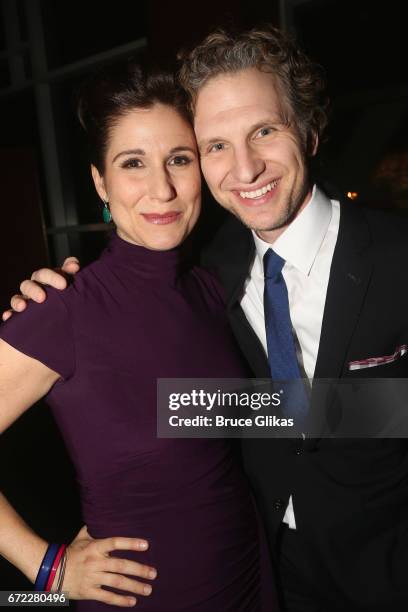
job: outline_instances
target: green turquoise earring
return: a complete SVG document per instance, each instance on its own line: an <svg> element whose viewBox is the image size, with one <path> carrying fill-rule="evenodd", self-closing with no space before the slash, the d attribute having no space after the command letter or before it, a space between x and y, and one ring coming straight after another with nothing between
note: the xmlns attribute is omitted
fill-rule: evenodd
<svg viewBox="0 0 408 612"><path fill-rule="evenodd" d="M110 210L108 206L108 202L104 202L103 213L103 219L104 223L108 224L109 223L112 221L112 216Z"/></svg>

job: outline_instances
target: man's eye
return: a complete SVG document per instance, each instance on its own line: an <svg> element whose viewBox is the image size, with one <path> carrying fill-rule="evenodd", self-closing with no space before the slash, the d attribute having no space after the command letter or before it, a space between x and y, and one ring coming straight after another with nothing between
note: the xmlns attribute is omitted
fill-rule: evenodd
<svg viewBox="0 0 408 612"><path fill-rule="evenodd" d="M209 150L211 152L215 152L223 150L225 147L226 146L222 143L216 143L212 145Z"/></svg>
<svg viewBox="0 0 408 612"><path fill-rule="evenodd" d="M130 168L128 169L134 168L138 168L142 167L142 163L141 160L133 158L131 159L125 160L121 166L123 168Z"/></svg>
<svg viewBox="0 0 408 612"><path fill-rule="evenodd" d="M265 127L263 128L257 132L256 137L256 138L260 138L264 137L268 135L274 131L272 127Z"/></svg>
<svg viewBox="0 0 408 612"><path fill-rule="evenodd" d="M170 165L179 166L183 166L188 164L191 163L191 159L189 157L185 156L176 156L170 160Z"/></svg>

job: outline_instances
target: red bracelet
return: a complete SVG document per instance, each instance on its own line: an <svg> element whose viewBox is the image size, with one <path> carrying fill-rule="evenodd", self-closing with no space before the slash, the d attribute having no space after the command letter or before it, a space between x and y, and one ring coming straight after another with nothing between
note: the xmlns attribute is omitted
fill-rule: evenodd
<svg viewBox="0 0 408 612"><path fill-rule="evenodd" d="M56 575L57 570L63 554L66 548L66 544L62 544L58 550L53 563L47 582L45 587L45 591L51 591L52 586Z"/></svg>

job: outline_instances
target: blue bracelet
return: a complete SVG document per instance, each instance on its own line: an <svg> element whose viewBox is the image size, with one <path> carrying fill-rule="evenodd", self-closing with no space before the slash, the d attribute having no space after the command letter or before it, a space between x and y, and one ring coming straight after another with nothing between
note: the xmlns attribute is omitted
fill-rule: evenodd
<svg viewBox="0 0 408 612"><path fill-rule="evenodd" d="M36 579L34 587L35 591L44 591L50 573L56 556L60 547L60 544L50 544L48 547L43 559L39 570Z"/></svg>

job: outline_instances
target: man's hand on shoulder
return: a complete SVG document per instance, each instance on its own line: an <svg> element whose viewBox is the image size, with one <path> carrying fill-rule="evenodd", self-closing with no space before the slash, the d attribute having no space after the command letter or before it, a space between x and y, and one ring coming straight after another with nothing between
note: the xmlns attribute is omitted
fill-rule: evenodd
<svg viewBox="0 0 408 612"><path fill-rule="evenodd" d="M54 269L43 268L34 272L29 280L24 280L20 285L21 294L14 295L10 301L11 309L7 310L2 313L2 320L6 321L12 316L13 312L21 312L26 308L28 300L32 299L35 302L40 303L46 300L46 293L42 285L50 286L60 290L66 289L70 277L78 272L80 268L80 264L77 258L68 256L65 260L61 268Z"/></svg>

